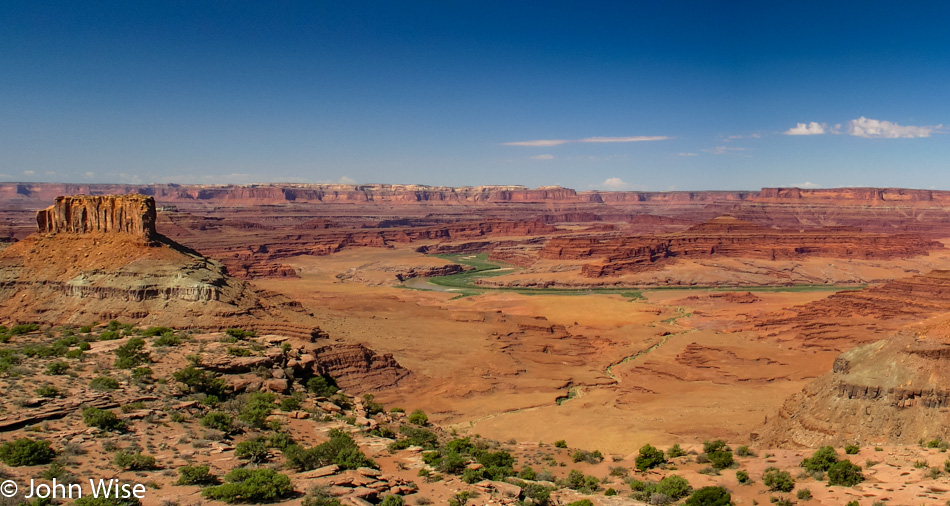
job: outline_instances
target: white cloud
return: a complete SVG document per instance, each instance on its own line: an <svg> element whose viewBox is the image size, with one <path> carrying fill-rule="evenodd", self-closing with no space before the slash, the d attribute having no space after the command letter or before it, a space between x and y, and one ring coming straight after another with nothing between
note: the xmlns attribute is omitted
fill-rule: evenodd
<svg viewBox="0 0 950 506"><path fill-rule="evenodd" d="M851 120L848 125L848 133L853 136L868 138L917 138L926 137L942 128L942 124L926 126L904 126L884 120L869 119L863 116L859 118Z"/></svg>
<svg viewBox="0 0 950 506"><path fill-rule="evenodd" d="M30 176L35 175L35 171L31 170L24 170L23 173L23 175Z"/></svg>
<svg viewBox="0 0 950 506"><path fill-rule="evenodd" d="M530 159L539 160L551 160L555 158L553 155L547 154L539 154L541 155L537 155L529 157Z"/></svg>
<svg viewBox="0 0 950 506"><path fill-rule="evenodd" d="M686 157L694 157L698 156L698 153L686 152L681 152L677 154L677 156Z"/></svg>
<svg viewBox="0 0 950 506"><path fill-rule="evenodd" d="M761 138L761 134L757 132L749 134L741 134L731 135L725 138L726 141L736 140L743 139L757 139Z"/></svg>
<svg viewBox="0 0 950 506"><path fill-rule="evenodd" d="M797 123L797 126L784 132L785 135L820 135L826 133L824 124L820 124L816 122L811 122L807 124L803 123Z"/></svg>
<svg viewBox="0 0 950 506"><path fill-rule="evenodd" d="M741 152L746 151L746 148L736 147L720 146L710 149L706 149L702 150L702 151L716 155L721 155L731 153Z"/></svg>
<svg viewBox="0 0 950 506"><path fill-rule="evenodd" d="M88 171L84 173L85 177L90 178L94 177L95 175L95 173L91 171Z"/></svg>
<svg viewBox="0 0 950 506"><path fill-rule="evenodd" d="M592 137L581 139L575 142L588 143L596 143L639 142L643 142L664 140L668 140L671 138L667 136L632 136L628 137Z"/></svg>
<svg viewBox="0 0 950 506"><path fill-rule="evenodd" d="M631 190L637 188L637 185L623 181L620 177L612 177L607 179L598 185L594 185L594 187L611 191Z"/></svg>
<svg viewBox="0 0 950 506"><path fill-rule="evenodd" d="M590 137L581 139L567 140L537 140L510 142L502 143L502 145L509 146L536 147L547 147L556 146L569 143L616 143L643 142L665 140L671 139L671 137L665 136L629 136L627 137Z"/></svg>
<svg viewBox="0 0 950 506"><path fill-rule="evenodd" d="M809 181L805 181L807 182L789 185L791 187L805 189L821 188L821 185Z"/></svg>
<svg viewBox="0 0 950 506"><path fill-rule="evenodd" d="M357 182L356 180L351 178L347 176L343 176L338 180L338 184L356 184Z"/></svg>

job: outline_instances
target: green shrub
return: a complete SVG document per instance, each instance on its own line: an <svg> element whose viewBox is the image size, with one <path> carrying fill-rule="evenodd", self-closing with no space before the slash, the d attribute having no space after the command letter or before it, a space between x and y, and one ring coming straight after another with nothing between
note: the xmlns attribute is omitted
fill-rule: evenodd
<svg viewBox="0 0 950 506"><path fill-rule="evenodd" d="M408 419L409 423L417 425L424 426L428 425L428 418L426 414L420 409L416 409L409 415Z"/></svg>
<svg viewBox="0 0 950 506"><path fill-rule="evenodd" d="M402 497L395 495L387 495L379 504L379 506L404 506L405 503Z"/></svg>
<svg viewBox="0 0 950 506"><path fill-rule="evenodd" d="M694 491L684 503L687 506L728 506L732 504L730 493L722 487L718 486L706 486Z"/></svg>
<svg viewBox="0 0 950 506"><path fill-rule="evenodd" d="M126 428L125 423L121 420L112 412L93 407L90 407L83 410L83 420L86 425L104 430L115 431L121 431Z"/></svg>
<svg viewBox="0 0 950 506"><path fill-rule="evenodd" d="M300 471L306 471L332 464L336 464L343 469L355 469L361 467L377 468L377 464L365 456L350 436L344 432L334 428L329 434L330 440L307 450L299 445L288 446L284 453L287 466Z"/></svg>
<svg viewBox="0 0 950 506"><path fill-rule="evenodd" d="M557 448L565 448L565 450L568 446L565 440L558 440L554 442L554 446Z"/></svg>
<svg viewBox="0 0 950 506"><path fill-rule="evenodd" d="M375 403L375 398L373 394L365 394L363 397L363 403L367 416L372 416L384 412L384 406L376 401Z"/></svg>
<svg viewBox="0 0 950 506"><path fill-rule="evenodd" d="M116 348L113 353L117 356L114 366L121 369L129 369L147 363L151 361L149 354L144 351L145 343L144 339L140 338L131 338L124 344Z"/></svg>
<svg viewBox="0 0 950 506"><path fill-rule="evenodd" d="M390 444L388 448L392 451L404 449L413 446L418 446L428 450L435 449L438 443L438 438L436 434L426 429L409 426L402 426L399 431L405 438Z"/></svg>
<svg viewBox="0 0 950 506"><path fill-rule="evenodd" d="M166 347L176 346L180 345L182 341L181 337L170 331L170 332L162 334L158 339L154 340L152 344L153 346Z"/></svg>
<svg viewBox="0 0 950 506"><path fill-rule="evenodd" d="M156 468L157 463L155 457L147 455L144 455L139 452L133 454L122 451L117 452L113 461L114 465L124 470L146 470Z"/></svg>
<svg viewBox="0 0 950 506"><path fill-rule="evenodd" d="M89 325L84 326L80 327L80 332L84 333L88 333L87 334L91 332L93 328L93 326Z"/></svg>
<svg viewBox="0 0 950 506"><path fill-rule="evenodd" d="M830 467L827 472L829 485L835 486L837 485L851 487L865 480L860 467L847 460L841 460Z"/></svg>
<svg viewBox="0 0 950 506"><path fill-rule="evenodd" d="M670 447L667 451L666 458L670 459L686 455L686 453L681 447L678 443Z"/></svg>
<svg viewBox="0 0 950 506"><path fill-rule="evenodd" d="M739 470L736 474L737 481L741 484L751 484L752 481L747 471Z"/></svg>
<svg viewBox="0 0 950 506"><path fill-rule="evenodd" d="M148 367L138 367L132 370L131 378L136 381L142 382L146 382L152 379L152 369Z"/></svg>
<svg viewBox="0 0 950 506"><path fill-rule="evenodd" d="M730 449L723 440L716 440L712 441L706 440L704 443L704 453L708 453L716 451L731 451Z"/></svg>
<svg viewBox="0 0 950 506"><path fill-rule="evenodd" d="M578 501L572 502L567 504L567 506L594 506L594 504L588 499L584 499Z"/></svg>
<svg viewBox="0 0 950 506"><path fill-rule="evenodd" d="M707 453L707 457L715 470L721 470L729 467L733 465L734 461L733 455L731 451L720 450Z"/></svg>
<svg viewBox="0 0 950 506"><path fill-rule="evenodd" d="M235 451L235 456L240 459L245 459L255 463L265 462L269 457L269 449L264 439L260 437L254 439L243 441L237 444Z"/></svg>
<svg viewBox="0 0 950 506"><path fill-rule="evenodd" d="M226 335L230 336L237 339L245 339L254 337L256 334L256 332L237 328L232 328L225 331Z"/></svg>
<svg viewBox="0 0 950 506"><path fill-rule="evenodd" d="M174 333L173 329L166 327L158 326L154 326L146 329L140 334L145 337L151 337L168 334L169 333L173 334Z"/></svg>
<svg viewBox="0 0 950 506"><path fill-rule="evenodd" d="M234 430L232 417L228 414L220 411L211 411L202 417L201 422L202 426L221 431L226 434L230 433Z"/></svg>
<svg viewBox="0 0 950 506"><path fill-rule="evenodd" d="M309 379L307 383L307 390L319 396L330 397L335 394L339 389L332 377L325 376L316 376Z"/></svg>
<svg viewBox="0 0 950 506"><path fill-rule="evenodd" d="M806 489L800 489L797 493L797 498L800 500L810 500L812 497L810 490Z"/></svg>
<svg viewBox="0 0 950 506"><path fill-rule="evenodd" d="M582 450L578 450L571 454L571 458L573 462L577 463L581 462L585 462L595 464L599 463L603 461L603 455L599 451L591 452L586 451Z"/></svg>
<svg viewBox="0 0 950 506"><path fill-rule="evenodd" d="M93 379L89 382L89 387L95 390L113 390L118 388L119 384L117 380L110 377L101 376Z"/></svg>
<svg viewBox="0 0 950 506"><path fill-rule="evenodd" d="M301 405L300 400L295 397L287 397L282 399L280 403L280 409L285 412L294 411L301 409Z"/></svg>
<svg viewBox="0 0 950 506"><path fill-rule="evenodd" d="M210 395L223 396L226 388L226 384L224 380L216 377L213 373L204 370L198 369L194 366L188 366L173 373L173 378L177 381L186 385L192 393L204 393Z"/></svg>
<svg viewBox="0 0 950 506"><path fill-rule="evenodd" d="M227 347L227 351L229 355L237 357L248 357L253 355L252 351L246 348L235 346Z"/></svg>
<svg viewBox="0 0 950 506"><path fill-rule="evenodd" d="M854 455L859 453L860 451L860 447L856 445L847 445L844 449L846 454L850 455Z"/></svg>
<svg viewBox="0 0 950 506"><path fill-rule="evenodd" d="M243 468L237 468L228 473L225 477L227 483L213 487L205 488L202 492L202 496L208 499L224 501L229 503L238 502L256 503L269 502L275 502L290 497L294 491L289 477L269 469L259 469L251 470Z"/></svg>
<svg viewBox="0 0 950 506"><path fill-rule="evenodd" d="M251 426L259 429L265 427L267 418L275 407L276 395L269 392L254 392L248 396L244 405L239 415L239 419Z"/></svg>
<svg viewBox="0 0 950 506"><path fill-rule="evenodd" d="M14 335L20 335L39 330L39 324L20 324L16 325L9 329L9 334Z"/></svg>
<svg viewBox="0 0 950 506"><path fill-rule="evenodd" d="M810 472L817 472L815 471L827 472L834 464L838 462L838 458L835 449L831 446L824 446L815 451L811 457L803 460L800 465Z"/></svg>
<svg viewBox="0 0 950 506"><path fill-rule="evenodd" d="M10 466L29 466L49 463L55 456L55 451L50 448L50 442L45 440L35 440L28 438L21 438L16 440L3 443L0 447L0 460Z"/></svg>
<svg viewBox="0 0 950 506"><path fill-rule="evenodd" d="M40 387L35 390L36 394L42 397L55 397L60 395L59 389L52 385L47 384Z"/></svg>
<svg viewBox="0 0 950 506"><path fill-rule="evenodd" d="M267 443L269 447L276 448L282 451L292 445L297 444L291 435L285 432L275 432L269 436Z"/></svg>
<svg viewBox="0 0 950 506"><path fill-rule="evenodd" d="M587 493L593 493L599 488L600 480L593 476L586 476L576 469L571 471L563 484L569 488Z"/></svg>
<svg viewBox="0 0 950 506"><path fill-rule="evenodd" d="M101 341L115 340L119 338L119 334L115 331L109 330L110 331L105 331L100 334L98 338Z"/></svg>
<svg viewBox="0 0 950 506"><path fill-rule="evenodd" d="M176 484L179 485L202 485L202 486L219 484L220 480L214 474L210 473L210 468L207 466L185 466L178 469L180 477Z"/></svg>
<svg viewBox="0 0 950 506"><path fill-rule="evenodd" d="M46 372L47 375L61 375L66 373L70 367L68 363L62 362L53 362L47 365Z"/></svg>
<svg viewBox="0 0 950 506"><path fill-rule="evenodd" d="M91 345L89 342L83 341L78 344L78 349L82 351L87 351L91 350Z"/></svg>
<svg viewBox="0 0 950 506"><path fill-rule="evenodd" d="M323 487L315 486L308 492L307 496L303 499L302 506L343 506L341 502L338 500Z"/></svg>
<svg viewBox="0 0 950 506"><path fill-rule="evenodd" d="M795 481L787 471L783 471L776 467L773 466L766 469L763 474L763 484L773 491L790 492L794 487Z"/></svg>
<svg viewBox="0 0 950 506"><path fill-rule="evenodd" d="M736 449L735 455L742 457L755 456L755 453L747 446L741 446Z"/></svg>
<svg viewBox="0 0 950 506"><path fill-rule="evenodd" d="M674 501L691 493L692 488L687 480L677 475L671 475L663 478L656 484L655 493L659 493L665 495Z"/></svg>
<svg viewBox="0 0 950 506"><path fill-rule="evenodd" d="M635 461L637 470L642 471L656 467L665 462L664 453L651 445L647 444L640 449Z"/></svg>

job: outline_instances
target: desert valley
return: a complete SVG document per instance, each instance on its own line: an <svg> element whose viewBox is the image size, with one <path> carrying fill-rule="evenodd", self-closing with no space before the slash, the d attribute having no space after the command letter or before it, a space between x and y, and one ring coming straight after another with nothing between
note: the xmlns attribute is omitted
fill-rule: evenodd
<svg viewBox="0 0 950 506"><path fill-rule="evenodd" d="M235 185L99 185L1 183L0 196L0 359L6 396L0 401L6 475L21 484L41 475L62 480L95 476L149 484L142 503L283 502L310 504L599 504L766 504L942 504L950 499L949 404L945 359L950 349L950 192L891 188L795 189L692 192L577 191L564 187L283 184ZM252 479L232 476L234 469L271 472L272 496L230 490ZM17 463L11 452L44 453L12 442L44 440L56 457ZM835 462L852 462L863 480L840 482ZM350 457L320 456L332 442ZM652 464L650 448L662 450Z"/></svg>

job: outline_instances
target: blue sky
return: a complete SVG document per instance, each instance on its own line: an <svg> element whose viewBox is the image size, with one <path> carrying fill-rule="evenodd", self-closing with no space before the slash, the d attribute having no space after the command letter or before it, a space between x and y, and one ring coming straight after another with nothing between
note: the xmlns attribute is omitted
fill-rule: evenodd
<svg viewBox="0 0 950 506"><path fill-rule="evenodd" d="M950 189L950 32L950 7L942 2L656 2L314 2L166 1L40 2L0 1L0 181L228 183L275 182L339 182L450 185L512 184L647 190L757 189L764 186L892 186Z"/></svg>

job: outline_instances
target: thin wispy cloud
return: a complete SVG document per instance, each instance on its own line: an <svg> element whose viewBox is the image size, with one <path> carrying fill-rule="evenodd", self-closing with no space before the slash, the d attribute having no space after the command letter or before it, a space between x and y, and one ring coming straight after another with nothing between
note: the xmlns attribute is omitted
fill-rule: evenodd
<svg viewBox="0 0 950 506"><path fill-rule="evenodd" d="M628 136L626 137L590 137L581 139L565 140L537 140L510 142L502 143L502 145L509 146L534 147L548 147L571 143L616 143L645 142L667 140L673 138L668 136Z"/></svg>
<svg viewBox="0 0 950 506"><path fill-rule="evenodd" d="M785 135L821 135L826 133L824 125L820 124L817 122L811 122L809 123L797 123L796 127L792 128L782 133Z"/></svg>
<svg viewBox="0 0 950 506"><path fill-rule="evenodd" d="M537 155L529 157L530 159L539 160L551 160L555 158L553 155L547 154L539 154L541 155Z"/></svg>
<svg viewBox="0 0 950 506"><path fill-rule="evenodd" d="M702 151L716 155L721 155L733 153L737 153L747 151L747 148L724 146L718 146L711 149L706 149L702 150Z"/></svg>
<svg viewBox="0 0 950 506"><path fill-rule="evenodd" d="M807 182L788 185L791 187L803 189L808 189L821 188L821 185L809 181L805 181Z"/></svg>
<svg viewBox="0 0 950 506"><path fill-rule="evenodd" d="M727 141L745 139L761 139L761 134L757 132L749 134L740 134L730 135L723 140Z"/></svg>
<svg viewBox="0 0 950 506"><path fill-rule="evenodd" d="M686 152L677 153L677 156L684 157L694 157L699 156L698 153Z"/></svg>
<svg viewBox="0 0 950 506"><path fill-rule="evenodd" d="M817 122L799 123L794 127L784 132L785 135L815 135L847 133L852 136L867 138L886 138L890 139L903 138L922 138L929 137L933 133L940 133L943 126L942 124L921 126L907 125L900 125L891 121L872 119L863 116L857 119L849 120L844 129L840 123L828 128L826 124Z"/></svg>
<svg viewBox="0 0 950 506"><path fill-rule="evenodd" d="M938 131L942 128L942 124L927 126L904 126L884 120L878 120L862 117L857 119L851 120L848 126L848 133L853 136L868 138L918 138L929 137L933 132Z"/></svg>

